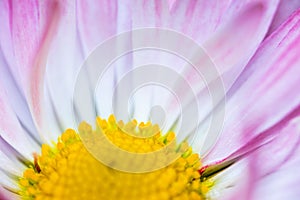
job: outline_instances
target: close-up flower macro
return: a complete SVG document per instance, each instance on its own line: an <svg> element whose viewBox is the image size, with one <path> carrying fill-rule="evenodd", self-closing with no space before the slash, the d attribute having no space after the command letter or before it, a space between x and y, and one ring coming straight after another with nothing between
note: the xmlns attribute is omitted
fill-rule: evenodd
<svg viewBox="0 0 300 200"><path fill-rule="evenodd" d="M0 200L61 200L263 200L300 199L300 16L300 0L47 0L0 0Z"/></svg>

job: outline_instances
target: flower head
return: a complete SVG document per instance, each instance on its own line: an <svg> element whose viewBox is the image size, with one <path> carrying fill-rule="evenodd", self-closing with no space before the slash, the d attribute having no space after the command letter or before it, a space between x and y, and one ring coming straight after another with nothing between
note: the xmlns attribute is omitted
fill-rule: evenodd
<svg viewBox="0 0 300 200"><path fill-rule="evenodd" d="M299 84L300 61L299 30L300 10L297 2L255 0L251 1L93 1L16 1L0 1L0 19L3 29L0 33L0 135L0 181L0 199L53 199L58 198L77 199L234 199L297 198L300 194L296 187L300 181L300 177L294 174L300 161L296 156L299 152L299 117L300 94L296 91Z"/></svg>

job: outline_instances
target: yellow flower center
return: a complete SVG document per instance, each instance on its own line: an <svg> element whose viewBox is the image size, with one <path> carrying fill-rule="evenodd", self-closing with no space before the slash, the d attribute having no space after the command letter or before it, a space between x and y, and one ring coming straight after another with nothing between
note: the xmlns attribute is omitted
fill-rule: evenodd
<svg viewBox="0 0 300 200"><path fill-rule="evenodd" d="M190 146L173 162L169 165L154 171L142 173L134 173L126 172L114 169L96 159L87 149L79 134L72 129L68 129L59 138L57 143L52 147L46 144L42 144L41 155L36 155L31 167L25 170L22 177L19 181L20 189L19 193L23 199L39 199L43 200L62 199L66 199L70 200L75 199L132 200L196 200L205 199L205 194L213 184L209 180L203 181L198 171L201 165L199 156L193 153ZM156 151L176 140L175 135L172 131L162 135L158 127L148 122L139 124L134 120L124 125L122 121L116 123L112 115L108 120L97 118L96 122L97 128L101 129L105 136L116 146L130 152L142 153ZM79 126L79 130L86 129L87 123L83 123ZM178 148L187 143L185 141L173 149L178 152ZM133 134L128 134L128 130L131 130Z"/></svg>

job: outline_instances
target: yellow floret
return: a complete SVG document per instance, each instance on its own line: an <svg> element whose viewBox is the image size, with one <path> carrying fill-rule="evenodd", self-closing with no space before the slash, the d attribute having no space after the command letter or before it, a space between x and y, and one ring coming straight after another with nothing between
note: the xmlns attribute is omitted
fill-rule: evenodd
<svg viewBox="0 0 300 200"><path fill-rule="evenodd" d="M36 164L24 171L23 176L19 181L20 193L23 199L57 199L70 200L80 199L129 200L191 200L198 200L205 199L205 194L212 185L201 182L198 170L201 164L198 154L194 154L186 142L175 146L167 151L175 150L169 154L175 155L181 149L185 149L180 157L170 164L160 169L144 173L131 173L118 170L110 167L96 159L87 149L78 133L72 129L68 129L61 136L54 147L44 144L41 149L41 155L37 156L35 162ZM112 144L128 152L145 153L156 151L170 144L176 140L175 134L172 132L162 135L158 126L153 125L149 122L139 124L134 120L126 124L122 122L116 123L115 116L110 116L108 120L97 118L96 122L97 127L94 133L101 130ZM79 128L86 134L91 132L91 128L87 123L82 123ZM165 162L167 158L160 158L155 162ZM148 166L152 163L146 163Z"/></svg>

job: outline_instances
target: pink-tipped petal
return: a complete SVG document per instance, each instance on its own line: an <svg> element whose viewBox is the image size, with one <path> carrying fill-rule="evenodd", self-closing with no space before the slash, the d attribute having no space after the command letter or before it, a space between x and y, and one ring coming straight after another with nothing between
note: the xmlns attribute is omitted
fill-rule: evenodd
<svg viewBox="0 0 300 200"><path fill-rule="evenodd" d="M31 74L35 71L39 71L39 68L36 67L37 57L42 55L41 49L47 41L48 36L54 33L51 33L51 26L55 26L53 24L57 23L57 16L60 11L59 5L58 1L42 1L44 2L36 1L17 1L7 1L7 4L9 12L7 14L9 17L10 25L9 29L11 37L14 54L17 66L20 68L18 72L22 74L20 76L26 82L31 81L32 76L28 76L27 73Z"/></svg>
<svg viewBox="0 0 300 200"><path fill-rule="evenodd" d="M211 56L222 76L226 90L230 88L233 83L242 71L245 66L255 52L261 42L264 38L276 9L278 1L269 2L267 1L255 1L252 3L248 3L241 11L237 10L230 20L217 32L215 36L211 38L208 42L204 44L204 48L206 49L209 56ZM236 6L232 5L231 10L236 10Z"/></svg>
<svg viewBox="0 0 300 200"><path fill-rule="evenodd" d="M174 1L170 2L166 1L153 0L147 1L143 0L139 1L105 1L95 2L78 2L77 6L78 16L78 28L83 44L85 52L89 52L106 39L116 34L138 28L156 27L169 29L180 32L194 39L200 44L209 39L216 30L231 19L239 12L250 6L252 3L246 0L242 1L224 1L218 0L208 1L202 0L180 1ZM268 23L269 17L272 17L272 13L277 4L277 0L270 3L263 1L254 1L264 5L268 13L264 22L264 28L268 28ZM264 32L266 30L263 29L258 31Z"/></svg>
<svg viewBox="0 0 300 200"><path fill-rule="evenodd" d="M222 24L218 28L216 32L203 44L203 47L209 56L215 64L215 66L219 73L218 76L221 76L225 88L225 92L227 92L240 74L250 59L256 51L261 42L264 38L276 9L278 1L271 3L267 1L258 1L250 2L239 1L232 3L228 9L229 16L224 19ZM191 70L187 69L186 73L191 77L191 82L194 73L192 67ZM199 66L203 67L204 71L206 66L199 57ZM208 83L220 77L212 77L208 80L204 77ZM194 80L193 84L199 84L199 80ZM201 98L205 98L202 95Z"/></svg>
<svg viewBox="0 0 300 200"><path fill-rule="evenodd" d="M35 128L29 108L27 104L25 94L23 88L22 82L20 78L20 74L18 73L16 61L14 57L14 53L12 49L11 35L9 31L1 31L0 34L0 79L2 82L2 87L6 89L7 95L7 100L15 113L18 120L22 126L28 133L30 135L38 142L38 137L37 132ZM3 10L8 7L3 0L0 4L0 9L2 9L0 20L1 20L1 24L9 30L10 25L9 20L8 10Z"/></svg>
<svg viewBox="0 0 300 200"><path fill-rule="evenodd" d="M300 40L299 34L300 18L300 9L294 15L290 17L288 21L269 37L263 44L233 87L229 94L229 100L226 106L229 108L227 117L225 123L224 130L219 140L206 159L209 160L219 159L233 152L237 149L241 147L263 131L273 126L298 107L300 100L300 95L295 89L300 85L298 75L300 72L299 64L300 60L298 56L300 49L298 44Z"/></svg>
<svg viewBox="0 0 300 200"><path fill-rule="evenodd" d="M153 27L169 28L170 13L167 1L150 0L150 1L143 0L139 1L130 1L126 0L122 1L114 1L104 0L106 1L92 2L78 2L77 8L78 14L78 29L82 42L83 47L86 54L90 53L95 47L103 42L107 39L118 34L140 28Z"/></svg>
<svg viewBox="0 0 300 200"><path fill-rule="evenodd" d="M83 59L81 49L82 47L77 34L76 23L76 4L69 1L38 1L32 4L28 4L22 1L18 3L14 1L11 9L9 13L10 20L14 22L11 31L13 47L18 66L14 68L13 73L19 72L22 77L22 82L24 86L25 95L36 126L43 139L49 140L56 140L58 134L66 128L74 126L72 107L72 85L75 80L77 71ZM28 46L28 49L23 48Z"/></svg>
<svg viewBox="0 0 300 200"><path fill-rule="evenodd" d="M46 65L45 61L51 38L52 38L55 32L55 28L58 23L58 19L63 9L58 1L8 1L3 3L8 9L4 12L9 22L9 28L6 32L5 36L11 36L6 38L10 42L2 43L7 45L4 47L11 47L12 53L4 53L5 56L13 54L13 60L16 60L10 68L14 78L19 78L18 82L20 82L22 87L20 88L23 92L27 101L34 120L39 129L42 125L43 111L42 107L43 85L42 83L44 79L45 65ZM8 59L12 57L7 57Z"/></svg>
<svg viewBox="0 0 300 200"><path fill-rule="evenodd" d="M218 103L213 102L210 93L215 94L222 90L224 94L229 90L248 62L257 49L260 43L264 38L273 15L276 9L276 4L265 1L255 1L247 4L244 2L242 8L237 8L240 3L236 2L230 7L232 14L226 21L208 41L202 45L215 64L215 68L219 72L215 75L208 73L207 75L203 74L204 79L208 82L204 84L205 88L215 80L221 78L225 88L216 88L211 91L206 92L204 87L198 89L198 97L202 103L201 114L198 119L203 120ZM195 146L194 148L203 153L206 153L208 148L210 148L214 139L210 141L210 136L205 134L207 128L204 128L204 130L200 130L195 140ZM193 80L193 69L191 68L184 72L191 76L190 84L201 86L201 82L197 79ZM208 71L206 70L212 66L207 66L199 57L199 70ZM206 127L210 126L209 121L204 122L202 127ZM201 145L205 139L204 147ZM232 12L236 10L237 13Z"/></svg>
<svg viewBox="0 0 300 200"><path fill-rule="evenodd" d="M10 17L10 13L13 8L11 7L12 2L6 1L1 1L0 4L0 21L4 31L0 31L0 80L2 80L2 86L6 89L7 93L7 100L10 104L11 107L22 127L30 135L39 143L38 135L34 125L30 111L26 101L22 79L25 73L20 74L17 66L17 60L13 48L13 44L12 39L13 35L10 31L13 21Z"/></svg>

